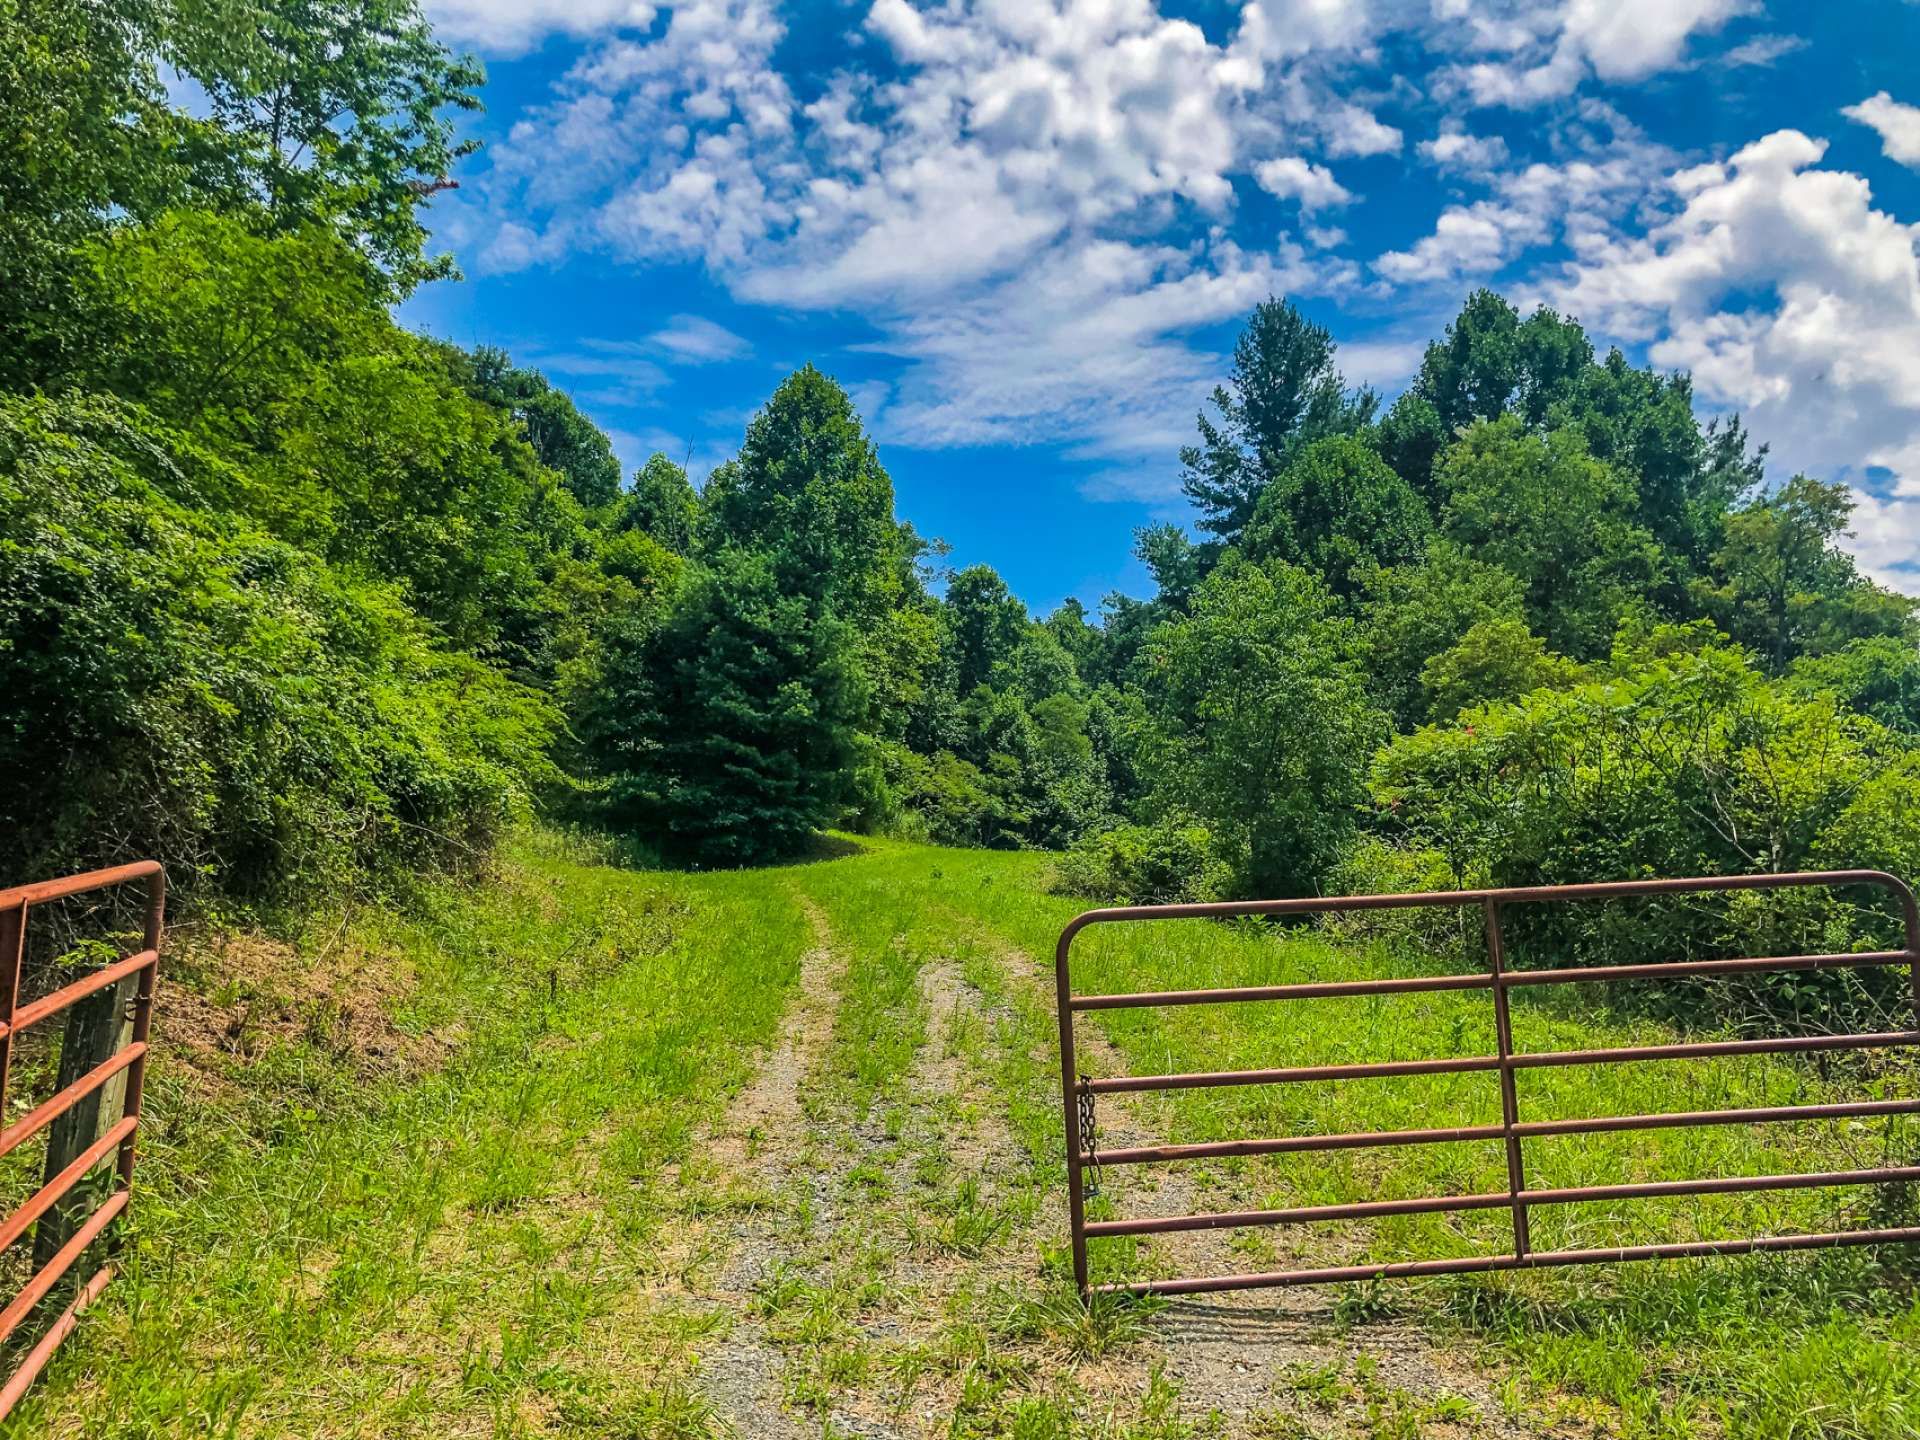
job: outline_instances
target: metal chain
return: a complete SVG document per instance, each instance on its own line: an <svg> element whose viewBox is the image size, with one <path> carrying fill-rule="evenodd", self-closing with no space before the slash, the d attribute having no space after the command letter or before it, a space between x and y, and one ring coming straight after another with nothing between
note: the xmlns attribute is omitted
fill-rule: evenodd
<svg viewBox="0 0 1920 1440"><path fill-rule="evenodd" d="M1080 1142L1087 1156L1084 1185L1085 1198L1094 1198L1101 1194L1101 1171L1098 1160L1096 1107L1093 1093L1085 1088L1090 1078L1083 1074L1080 1078L1082 1087L1078 1099L1078 1129Z"/></svg>

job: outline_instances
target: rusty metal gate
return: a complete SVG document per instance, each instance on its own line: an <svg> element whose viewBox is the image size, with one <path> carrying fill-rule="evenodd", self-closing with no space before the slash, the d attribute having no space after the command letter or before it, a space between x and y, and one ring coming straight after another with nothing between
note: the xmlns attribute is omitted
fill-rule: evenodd
<svg viewBox="0 0 1920 1440"><path fill-rule="evenodd" d="M1519 1070L1723 1055L1825 1052L1920 1044L1920 918L1912 891L1898 879L1878 871L1838 871L1352 897L1106 908L1080 914L1065 927L1056 949L1056 975L1072 1256L1080 1294L1122 1291L1170 1295L1265 1287L1920 1240L1920 1226L1573 1250L1534 1250L1527 1218L1531 1207L1586 1202L1920 1180L1920 1165L1821 1173L1680 1180L1534 1190L1527 1188L1524 1143L1529 1137L1761 1122L1920 1113L1920 1100L1904 1099L1533 1121L1521 1120L1515 1078ZM1470 973L1213 989L1078 995L1072 989L1069 957L1075 935L1092 925L1151 920L1299 915L1446 906L1482 909L1488 969ZM1074 1016L1088 1011L1482 989L1491 995L1498 1049L1491 1055L1234 1071L1089 1078L1076 1067ZM1588 901L1719 891L1815 887L1874 887L1890 895L1904 916L1906 946L1899 950L1514 971L1504 961L1501 908L1518 903ZM1911 967L1912 1027L1897 1031L1692 1042L1568 1052L1515 1052L1508 995L1514 987L1901 965ZM1508 1182L1505 1191L1268 1210L1094 1221L1085 1219L1087 1169L1210 1158L1408 1146L1461 1141L1503 1142ZM1093 1110L1102 1095L1459 1072L1497 1075L1502 1123L1413 1130L1320 1134L1094 1150ZM1503 1254L1090 1285L1086 1244L1090 1238L1502 1209L1511 1213L1512 1248Z"/></svg>
<svg viewBox="0 0 1920 1440"><path fill-rule="evenodd" d="M0 1130L0 1157L53 1126L44 1184L0 1222L0 1251L44 1227L57 1225L35 1251L50 1250L18 1293L0 1311L0 1345L5 1343L128 1206L165 902L165 877L158 862L143 862L0 891L0 1115L11 1113L7 1105L16 1037L112 986L119 997L131 986L130 1016L116 1010L102 1031L101 1054L63 1053L60 1088L50 1097ZM146 883L145 925L139 950L39 999L20 1004L21 970L29 913L35 906L138 882ZM112 1264L106 1262L78 1288L71 1301L41 1334L0 1388L0 1420L10 1413L75 1325L80 1311L97 1298L112 1277ZM82 1219L63 1205L91 1172L112 1156L118 1171L111 1192ZM88 1102L101 1114L80 1133L58 1124ZM65 1046L72 1048L81 1032L69 1024ZM86 1061L97 1061L80 1074L68 1073Z"/></svg>

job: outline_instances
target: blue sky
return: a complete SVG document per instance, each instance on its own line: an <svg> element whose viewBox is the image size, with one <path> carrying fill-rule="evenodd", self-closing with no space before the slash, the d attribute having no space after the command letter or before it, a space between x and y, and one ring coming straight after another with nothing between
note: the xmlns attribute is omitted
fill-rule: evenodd
<svg viewBox="0 0 1920 1440"><path fill-rule="evenodd" d="M1705 408L1739 410L1772 446L1775 478L1803 469L1856 488L1856 553L1884 581L1920 594L1920 7L1903 0L960 0L426 0L443 38L487 61L483 147L431 219L469 279L430 287L404 307L409 322L462 344L495 343L543 369L609 431L629 468L659 448L702 475L736 447L747 419L789 369L814 360L854 394L894 479L901 514L952 545L951 564L992 563L1035 608L1147 586L1129 551L1134 526L1183 514L1176 458L1247 309L1269 294L1288 295L1336 334L1347 376L1394 394L1469 290L1490 283L1524 304L1552 303L1639 360L1692 371Z"/></svg>

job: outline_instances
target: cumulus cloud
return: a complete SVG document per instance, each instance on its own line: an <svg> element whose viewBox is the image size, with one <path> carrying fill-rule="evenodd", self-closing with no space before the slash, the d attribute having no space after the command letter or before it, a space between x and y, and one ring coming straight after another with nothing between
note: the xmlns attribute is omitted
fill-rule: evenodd
<svg viewBox="0 0 1920 1440"><path fill-rule="evenodd" d="M1261 162L1254 167L1254 174L1259 186L1278 198L1298 200L1302 212L1347 205L1355 197L1339 183L1328 168L1295 156L1278 158Z"/></svg>
<svg viewBox="0 0 1920 1440"><path fill-rule="evenodd" d="M619 27L646 29L656 18L659 8L646 0L427 0L424 9L439 38L454 44L472 46L489 53L509 57L523 53L553 33L582 37Z"/></svg>
<svg viewBox="0 0 1920 1440"><path fill-rule="evenodd" d="M1497 171L1482 169L1475 177L1492 188L1486 198L1445 208L1431 232L1406 249L1385 253L1374 261L1376 271L1389 282L1403 286L1491 276L1533 248L1560 241L1578 249L1597 233L1607 233L1611 222L1632 209L1661 178L1671 154L1599 106L1563 131L1562 140L1584 151L1556 164L1542 161ZM1432 144L1440 156L1461 163L1476 144L1472 137L1445 133ZM1587 125L1596 120L1613 133L1595 139ZM1490 164L1491 148L1479 152Z"/></svg>
<svg viewBox="0 0 1920 1440"><path fill-rule="evenodd" d="M1689 169L1593 99L1595 90L1701 62L1706 38L1749 7L1740 0L1250 0L1211 32L1146 0L877 0L853 12L841 69L790 83L779 67L786 27L778 0L689 0L677 5L440 0L443 12L496 17L493 44L530 43L554 27L605 33L490 152L491 170L435 211L445 236L481 270L539 266L586 247L638 265L696 264L742 303L857 314L900 368L868 395L886 437L922 445L1053 442L1137 477L1184 439L1220 358L1195 337L1271 294L1389 297L1426 315L1453 303L1462 284L1502 275L1549 246L1561 258L1535 289L1669 364L1694 366L1708 399L1748 409L1760 431L1811 468L1887 466L1901 478L1862 512L1862 544L1895 553L1919 491L1920 445L1907 396L1920 395L1920 332L1910 320L1913 232L1874 209L1858 177L1834 176L1777 135L1723 165ZM1341 158L1399 154L1427 97L1382 72L1424 45L1442 66L1438 98L1513 105L1558 101L1511 143L1450 116L1416 146L1420 160L1466 188L1420 236L1367 264L1343 258L1327 213L1357 200ZM557 359L610 393L647 394L668 364L737 357L743 342L711 323L678 316L623 351L587 341ZM1353 375L1396 384L1418 363L1419 339L1397 326L1345 356ZM1255 242L1235 216L1255 187L1298 206ZM1882 95L1848 111L1889 138L1909 109ZM1786 44L1763 35L1712 58L1723 64L1768 64Z"/></svg>
<svg viewBox="0 0 1920 1440"><path fill-rule="evenodd" d="M1434 138L1420 142L1416 148L1419 155L1438 168L1477 176L1486 174L1507 161L1509 152L1505 141L1499 136L1476 136L1468 132L1459 120L1443 122L1441 131Z"/></svg>
<svg viewBox="0 0 1920 1440"><path fill-rule="evenodd" d="M886 397L885 433L932 445L1000 438L1065 438L1098 455L1166 444L1186 430L1216 366L1183 338L1278 291L1317 291L1355 282L1355 266L1320 253L1344 237L1305 218L1352 198L1314 153L1379 154L1400 148L1401 132L1299 67L1304 57L1366 44L1371 6L1352 0L1255 0L1221 43L1148 0L1061 0L1023 5L875 0L861 26L890 64L841 70L799 100L774 65L783 25L770 0L698 0L672 10L660 35L610 39L573 69L556 98L516 127L496 154L490 205L515 207L511 239L467 216L487 264L540 264L561 236L641 262L699 262L741 300L786 308L858 310L881 333L875 347L904 361L904 376ZM1251 254L1228 239L1238 184L1263 186L1300 204L1301 232ZM524 219L526 209L550 212L544 228Z"/></svg>
<svg viewBox="0 0 1920 1440"><path fill-rule="evenodd" d="M1920 500L1901 497L1883 497L1855 488L1852 494L1857 505L1851 518L1851 546L1864 571L1880 582L1910 595L1920 595Z"/></svg>
<svg viewBox="0 0 1920 1440"><path fill-rule="evenodd" d="M1707 401L1743 411L1756 432L1770 440L1781 469L1852 478L1871 502L1861 515L1862 554L1886 574L1897 544L1910 558L1920 542L1913 499L1920 496L1920 229L1876 207L1868 181L1856 174L1821 167L1827 144L1795 130L1779 130L1749 145L1724 162L1677 169L1667 180L1673 211L1643 234L1594 238L1546 293L1607 333L1643 343L1656 364L1690 370ZM1882 485L1866 479L1883 469L1893 478Z"/></svg>
<svg viewBox="0 0 1920 1440"><path fill-rule="evenodd" d="M1444 76L1449 85L1481 105L1525 106L1570 95L1589 74L1607 82L1633 82L1682 63L1693 37L1717 31L1725 22L1756 7L1752 0L1529 0L1517 6L1493 4L1477 20L1481 48L1508 52L1456 66ZM1476 8L1466 0L1436 0L1439 12L1465 18Z"/></svg>
<svg viewBox="0 0 1920 1440"><path fill-rule="evenodd" d="M1326 112L1322 123L1329 153L1336 156L1367 156L1396 153L1402 148L1404 134L1398 129L1380 121L1374 113L1359 105L1349 103L1336 106Z"/></svg>
<svg viewBox="0 0 1920 1440"><path fill-rule="evenodd" d="M1895 101L1887 91L1881 91L1863 102L1843 109L1842 114L1873 129L1880 135L1884 152L1887 157L1905 166L1920 169L1920 107Z"/></svg>

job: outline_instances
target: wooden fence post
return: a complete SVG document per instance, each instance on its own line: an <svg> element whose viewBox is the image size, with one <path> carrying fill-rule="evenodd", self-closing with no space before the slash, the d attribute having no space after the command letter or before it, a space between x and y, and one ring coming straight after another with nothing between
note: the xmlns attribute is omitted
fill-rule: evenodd
<svg viewBox="0 0 1920 1440"><path fill-rule="evenodd" d="M74 1004L68 1012L56 1086L63 1089L118 1053L132 1038L138 975L132 975ZM128 1073L122 1070L50 1124L42 1184L52 1180L123 1117ZM35 1226L34 1268L44 1267L86 1219L102 1197L92 1179L83 1179L66 1198L47 1212ZM114 1177L113 1155L110 1151L93 1173Z"/></svg>

